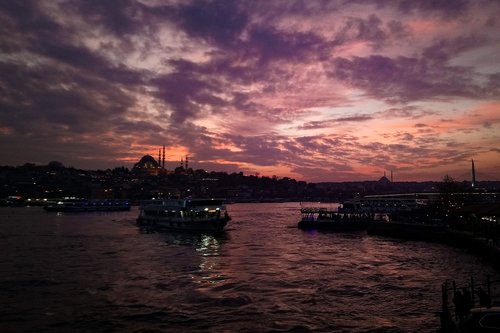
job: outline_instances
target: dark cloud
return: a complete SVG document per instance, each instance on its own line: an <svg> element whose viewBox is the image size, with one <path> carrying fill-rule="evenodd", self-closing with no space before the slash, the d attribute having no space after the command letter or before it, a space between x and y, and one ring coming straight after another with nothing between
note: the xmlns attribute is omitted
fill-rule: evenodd
<svg viewBox="0 0 500 333"><path fill-rule="evenodd" d="M123 65L114 65L104 58L92 52L86 48L63 43L63 41L51 40L50 42L46 42L41 45L35 45L31 47L31 51L37 53L57 62L75 67L83 71L92 73L97 76L104 78L108 81L112 81L127 85L134 85L142 83L142 77L140 72L131 71Z"/></svg>
<svg viewBox="0 0 500 333"><path fill-rule="evenodd" d="M423 59L432 63L440 64L444 64L452 58L458 56L459 54L472 49L484 46L488 44L488 39L484 37L475 35L470 35L468 36L463 36L452 39L440 39L436 41L431 45L423 50L422 55Z"/></svg>
<svg viewBox="0 0 500 333"><path fill-rule="evenodd" d="M334 118L321 121L311 121L304 124L298 127L299 129L304 130L316 129L327 128L334 126L339 123L352 122L363 122L368 121L374 118L370 115L353 115L351 116Z"/></svg>
<svg viewBox="0 0 500 333"><path fill-rule="evenodd" d="M424 110L418 107L410 105L405 105L401 107L395 107L376 113L373 117L380 118L386 118L390 119L395 118L402 118L417 119L423 117L438 114L434 111Z"/></svg>
<svg viewBox="0 0 500 333"><path fill-rule="evenodd" d="M0 114L3 123L20 130L28 127L33 128L40 126L36 121L46 121L66 125L73 131L78 132L99 128L107 125L102 120L125 112L128 107L133 104L134 100L125 94L121 93L116 87L104 83L97 79L81 78L76 85L74 78L78 78L78 74L46 68L28 68L23 66L7 65L0 63L3 75L0 79L1 86L10 88L2 91L2 95L7 97L0 100L0 107L5 111Z"/></svg>
<svg viewBox="0 0 500 333"><path fill-rule="evenodd" d="M489 75L488 76L488 80L486 88L486 92L488 95L495 96L500 96L500 72L499 72Z"/></svg>
<svg viewBox="0 0 500 333"><path fill-rule="evenodd" d="M298 128L304 130L327 128L334 127L339 123L358 122L363 122L378 119L387 119L400 118L417 119L426 116L436 114L436 112L426 111L414 106L407 105L402 107L394 108L390 108L386 110L369 114L354 114L349 116L333 118L321 121L313 121L305 123Z"/></svg>
<svg viewBox="0 0 500 333"><path fill-rule="evenodd" d="M215 96L217 92L221 92L220 87L201 78L192 72L186 71L180 71L155 78L152 82L158 87L158 96L170 106L173 112L170 121L171 126L177 126L176 124L185 122L187 120L191 121L197 118L203 105L216 106L221 106L225 104L223 100Z"/></svg>
<svg viewBox="0 0 500 333"><path fill-rule="evenodd" d="M115 132L120 135L129 135L132 133L142 133L143 137L145 135L156 136L159 134L163 134L164 128L157 124L147 121L132 121L123 119L119 119L113 126Z"/></svg>
<svg viewBox="0 0 500 333"><path fill-rule="evenodd" d="M406 13L418 10L423 12L427 12L436 13L443 17L448 18L454 18L460 15L464 15L468 10L470 8L471 4L469 0L427 0L417 1L407 0L403 0L399 2L399 9Z"/></svg>
<svg viewBox="0 0 500 333"><path fill-rule="evenodd" d="M51 36L53 33L61 30L62 26L49 17L40 7L40 2L35 0L18 1L12 0L7 0L1 2L0 9L0 14L3 19L2 29L1 31L6 34L3 36L7 37L8 33L13 34L25 35L29 36L35 34L47 37Z"/></svg>
<svg viewBox="0 0 500 333"><path fill-rule="evenodd" d="M276 165L278 161L283 161L287 159L279 147L279 143L276 137L270 136L257 136L249 137L230 135L226 135L227 142L231 143L242 151L231 154L233 158L236 157L238 161L264 166L269 166Z"/></svg>
<svg viewBox="0 0 500 333"><path fill-rule="evenodd" d="M300 32L290 33L270 28L253 28L249 33L249 38L248 45L241 45L247 49L249 57L257 57L259 65L266 64L273 61L282 59L289 60L299 60L306 61L311 57L315 58L321 55L325 51L321 48L327 47L324 40L319 36L310 32Z"/></svg>
<svg viewBox="0 0 500 333"><path fill-rule="evenodd" d="M435 39L418 36L413 24L421 19L444 24L470 23L479 7L467 1L359 1L353 6L351 1L180 1L164 2L127 0L105 1L56 1L0 1L0 143L6 163L33 161L43 163L53 159L78 166L110 165L163 143L184 148L206 165L215 168L215 161L224 161L227 168L285 167L310 179L326 175L352 177L361 171L352 165L404 165L430 167L434 158L452 163L462 157L459 140L440 137L439 125L431 123L440 114L424 102L431 100L452 102L467 99L496 100L500 93L500 74L492 64L467 61L472 53L495 45L495 11L477 18L477 25L488 26L488 33L475 29L440 34ZM408 122L420 119L418 124L393 131L379 126L380 136L361 139L340 130L392 118ZM460 129L464 133L493 133L498 121L479 112L481 116ZM318 110L341 110L321 121L311 121ZM306 137L299 130L325 129L323 135ZM370 98L387 105L370 110ZM410 49L408 41L418 41L419 49ZM441 111L443 116L453 120L452 112ZM292 132L289 128L300 122L304 124ZM477 148L462 149L472 155ZM485 3L494 9L494 2Z"/></svg>
<svg viewBox="0 0 500 333"><path fill-rule="evenodd" d="M194 37L203 39L224 46L232 45L240 36L248 22L247 14L239 9L237 1L232 1L216 0L214 1L196 1L189 5L178 7L176 14L176 20L182 29L187 33Z"/></svg>
<svg viewBox="0 0 500 333"><path fill-rule="evenodd" d="M11 153L20 161L28 156L40 163L47 163L41 157L60 160L73 164L107 160L107 164L111 163L114 156L118 157L123 151L114 144L113 131L119 131L128 123L128 135L144 134L145 126L130 126L130 121L125 120L126 113L136 102L133 93L143 82L142 73L132 70L121 64L116 64L77 42L75 29L66 26L62 26L41 7L47 3L23 1L24 2L3 2L0 6L0 14L12 29L9 34L2 33L2 56L0 60L0 125L9 129L1 141L10 143L10 149L16 148L27 153ZM31 142L32 151L29 155L24 146Z"/></svg>
<svg viewBox="0 0 500 333"><path fill-rule="evenodd" d="M341 45L353 41L369 41L375 49L380 48L385 42L388 37L382 26L382 20L375 15L371 14L366 20L361 18L353 17L348 18L344 26L341 28L336 37L336 43Z"/></svg>
<svg viewBox="0 0 500 333"><path fill-rule="evenodd" d="M463 97L476 98L485 97L482 88L473 83L474 72L469 68L457 66L434 65L425 60L415 58L403 57L392 58L375 55L367 57L355 57L351 59L341 58L335 59L333 63L334 67L330 73L334 77L341 80L354 87L362 89L368 93L371 97L383 99L389 102L400 102L405 103L418 100L443 99L454 97Z"/></svg>
<svg viewBox="0 0 500 333"><path fill-rule="evenodd" d="M349 135L330 134L328 135L322 135L302 137L296 138L288 143L287 150L290 150L289 146L294 145L297 151L296 155L301 158L294 164L294 168L300 168L301 166L316 167L319 165L325 165L327 169L335 165L345 171L348 165L357 160L357 154L356 150L359 146L359 138ZM309 154L303 154L305 150Z"/></svg>
<svg viewBox="0 0 500 333"><path fill-rule="evenodd" d="M98 0L87 0L85 1L80 1L67 3L62 5L63 9L82 16L89 24L101 26L107 31L121 38L125 36L142 32L149 23L147 19L151 18L148 14L148 8L137 1L125 0L100 1Z"/></svg>
<svg viewBox="0 0 500 333"><path fill-rule="evenodd" d="M367 121L373 119L373 117L368 115L354 115L352 116L336 118L335 121L336 122L362 122Z"/></svg>
<svg viewBox="0 0 500 333"><path fill-rule="evenodd" d="M409 133L404 133L403 135L402 133L401 139L404 141L413 141L414 137L415 136Z"/></svg>
<svg viewBox="0 0 500 333"><path fill-rule="evenodd" d="M420 12L426 14L436 15L443 19L454 18L458 16L466 14L471 6L471 0L423 0L419 1L407 0L380 0L375 2L368 0L355 0L350 2L361 3L365 5L369 5L376 6L378 9L387 7L394 8L406 15L411 14L416 14L416 12Z"/></svg>

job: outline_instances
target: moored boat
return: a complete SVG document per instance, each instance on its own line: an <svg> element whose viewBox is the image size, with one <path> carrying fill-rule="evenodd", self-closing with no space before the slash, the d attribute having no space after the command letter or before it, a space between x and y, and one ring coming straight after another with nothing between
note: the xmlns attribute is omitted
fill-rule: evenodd
<svg viewBox="0 0 500 333"><path fill-rule="evenodd" d="M121 211L129 211L131 207L130 203L126 200L114 200L108 199L104 200L96 199L87 199L69 198L55 201L43 207L48 212L98 212Z"/></svg>
<svg viewBox="0 0 500 333"><path fill-rule="evenodd" d="M412 213L423 210L436 201L439 197L439 193L408 193L404 194L369 195L361 197L357 197L344 201L339 208L339 212L352 213L408 213Z"/></svg>
<svg viewBox="0 0 500 333"><path fill-rule="evenodd" d="M500 280L491 280L489 274L485 283L479 283L471 276L470 282L459 287L454 280L447 280L442 284L441 291L441 310L440 315L441 327L439 332L446 333L467 333L496 332L500 332L500 310L499 295Z"/></svg>
<svg viewBox="0 0 500 333"><path fill-rule="evenodd" d="M140 211L137 220L137 224L143 226L149 226L158 229L195 232L206 232L211 233L222 232L227 224L231 219L227 211L222 199L159 199L145 202L140 206Z"/></svg>

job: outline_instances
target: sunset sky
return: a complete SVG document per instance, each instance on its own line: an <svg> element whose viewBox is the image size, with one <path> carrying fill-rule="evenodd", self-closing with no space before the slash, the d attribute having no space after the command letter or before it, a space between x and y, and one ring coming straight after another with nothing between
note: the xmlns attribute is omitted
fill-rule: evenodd
<svg viewBox="0 0 500 333"><path fill-rule="evenodd" d="M187 153L192 168L293 178L310 182L375 180L392 169L396 181L440 180L447 174L457 179L466 178L473 157L480 180L500 180L500 1L422 0L294 1L282 0L208 1L164 0L84 1L2 1L0 8L0 165L45 164L54 160L82 169L101 169L125 166L131 168L145 153L157 157L159 146L167 145L167 168L175 168Z"/></svg>

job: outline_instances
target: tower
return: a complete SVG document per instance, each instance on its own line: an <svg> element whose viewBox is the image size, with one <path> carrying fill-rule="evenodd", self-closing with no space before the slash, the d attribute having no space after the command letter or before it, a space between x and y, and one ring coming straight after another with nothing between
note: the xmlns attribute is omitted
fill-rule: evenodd
<svg viewBox="0 0 500 333"><path fill-rule="evenodd" d="M165 169L165 145L163 145L163 152L162 161L161 165L162 169Z"/></svg>
<svg viewBox="0 0 500 333"><path fill-rule="evenodd" d="M161 168L162 163L161 165L161 149L159 149L158 156L158 164Z"/></svg>
<svg viewBox="0 0 500 333"><path fill-rule="evenodd" d="M472 182L472 188L474 189L476 185L476 178L475 171L475 167L473 159L471 159L471 166L472 170L471 168Z"/></svg>
<svg viewBox="0 0 500 333"><path fill-rule="evenodd" d="M390 179L392 183L393 181L393 172L391 169L391 178Z"/></svg>
<svg viewBox="0 0 500 333"><path fill-rule="evenodd" d="M186 159L185 163L186 167L186 171L188 168L188 155L186 155Z"/></svg>

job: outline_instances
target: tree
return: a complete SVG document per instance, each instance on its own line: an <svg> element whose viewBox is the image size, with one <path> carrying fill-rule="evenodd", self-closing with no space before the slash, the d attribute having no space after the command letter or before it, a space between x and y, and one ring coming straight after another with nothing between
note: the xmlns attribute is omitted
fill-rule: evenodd
<svg viewBox="0 0 500 333"><path fill-rule="evenodd" d="M438 184L438 188L440 193L439 199L436 205L437 211L440 215L446 217L451 213L462 207L464 203L463 189L458 182L448 175L444 175L442 183Z"/></svg>
<svg viewBox="0 0 500 333"><path fill-rule="evenodd" d="M52 161L48 163L48 165L49 169L54 170L59 170L64 168L64 166L62 162L56 161Z"/></svg>

